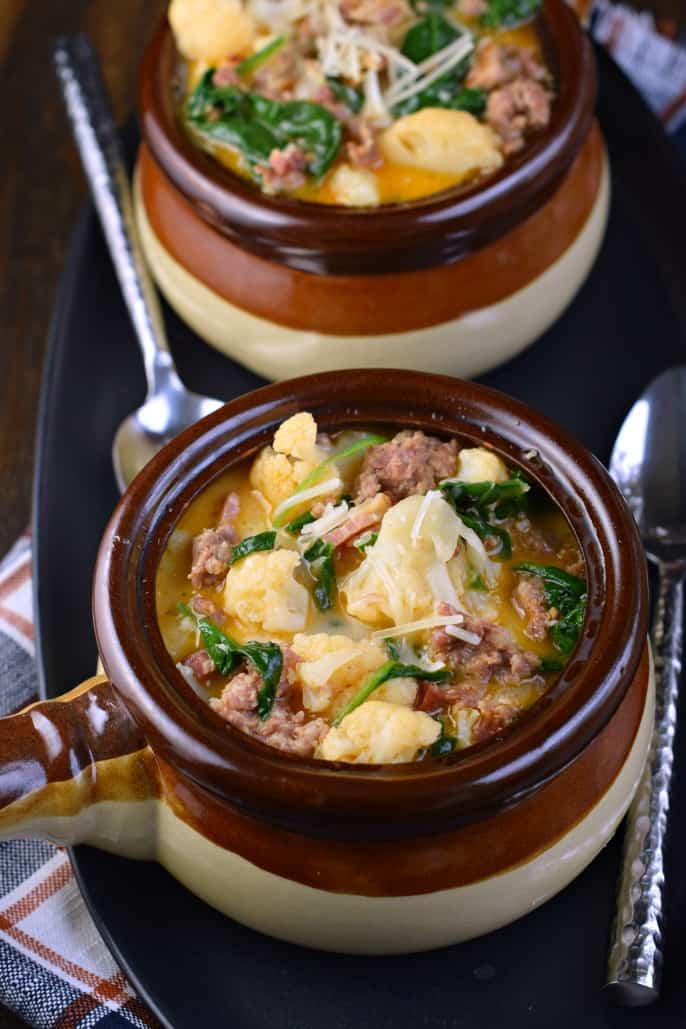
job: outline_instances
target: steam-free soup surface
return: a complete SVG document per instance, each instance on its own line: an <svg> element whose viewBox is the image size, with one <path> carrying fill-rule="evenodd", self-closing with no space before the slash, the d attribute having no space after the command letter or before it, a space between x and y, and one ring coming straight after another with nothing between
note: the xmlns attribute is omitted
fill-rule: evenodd
<svg viewBox="0 0 686 1029"><path fill-rule="evenodd" d="M181 116L194 142L239 175L249 179L266 193L287 195L314 202L360 207L410 201L459 184L471 184L496 171L549 123L555 88L534 17L541 0L294 0L172 0L169 16L184 63L186 87Z"/></svg>
<svg viewBox="0 0 686 1029"><path fill-rule="evenodd" d="M171 536L157 575L157 607L163 639L184 677L227 724L289 754L346 762L405 762L445 755L498 735L538 699L558 677L576 643L584 616L586 593L583 559L566 519L546 495L491 450L414 431L349 430L330 437L319 432L312 416L302 412L286 421L254 460L229 470L191 504Z"/></svg>

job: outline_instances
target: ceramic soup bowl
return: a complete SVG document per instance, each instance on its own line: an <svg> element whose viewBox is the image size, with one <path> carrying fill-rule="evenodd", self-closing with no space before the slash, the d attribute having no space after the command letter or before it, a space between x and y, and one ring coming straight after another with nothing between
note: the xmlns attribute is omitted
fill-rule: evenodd
<svg viewBox="0 0 686 1029"><path fill-rule="evenodd" d="M565 0L544 0L539 25L557 85L550 124L482 184L445 190L415 201L367 209L331 206L265 195L192 144L181 124L173 84L178 57L170 27L164 22L146 50L140 77L139 118L142 135L135 189L138 224L149 265L168 302L201 337L263 376L274 379L335 368L389 366L473 376L504 361L538 338L557 318L585 280L602 240L608 211L609 179L602 138L593 118L596 90L596 69L591 45Z"/></svg>
<svg viewBox="0 0 686 1029"><path fill-rule="evenodd" d="M171 442L139 475L120 502L102 539L95 574L92 610L104 672L59 699L37 704L0 722L0 837L38 836L63 844L86 843L130 857L158 861L193 892L232 918L273 936L318 948L363 953L407 952L437 947L482 934L524 915L568 884L610 839L630 802L650 743L654 695L646 637L647 581L641 544L630 513L602 465L547 419L498 392L450 378L389 370L361 370L314 376L273 385L236 399ZM450 756L397 765L346 765L288 756L226 725L179 673L162 640L156 617L155 572L174 527L193 499L228 467L256 453L283 420L300 410L310 410L323 430L375 424L415 428L486 444L546 490L564 512L582 549L588 573L588 609L579 642L560 678L521 719L491 739Z"/></svg>

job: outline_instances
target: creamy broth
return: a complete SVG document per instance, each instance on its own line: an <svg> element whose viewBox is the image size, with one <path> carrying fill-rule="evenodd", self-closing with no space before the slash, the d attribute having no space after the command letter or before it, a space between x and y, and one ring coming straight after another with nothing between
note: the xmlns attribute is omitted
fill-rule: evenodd
<svg viewBox="0 0 686 1029"><path fill-rule="evenodd" d="M465 747L502 731L547 690L565 665L583 619L584 562L565 516L545 495L489 451L416 433L372 435L359 430L323 438L309 415L297 415L280 429L273 446L221 476L188 507L172 534L157 574L157 612L164 642L187 679L229 723L291 753L358 761L416 759ZM284 661L275 707L259 719L238 689L259 691L261 682L251 658L239 653L232 668L220 670L209 660L203 618L240 646L277 644ZM379 745L364 716L402 720L400 745ZM360 701L358 696L381 666L392 660L400 671ZM271 532L273 545L233 561L235 548ZM477 505L463 490L481 490L492 473L497 503ZM546 581L546 575L562 575L564 605L583 598L574 614L556 606L560 586ZM333 577L324 590L324 558L312 556L312 546L329 547ZM293 528L293 520L309 512L311 527ZM355 455L336 459L351 446L361 448ZM290 590L297 602L279 607ZM346 722L357 734L352 741L345 737ZM276 590L265 603L264 589ZM301 741L309 725L313 737ZM224 516L228 496L231 519ZM277 565L290 563L288 575Z"/></svg>

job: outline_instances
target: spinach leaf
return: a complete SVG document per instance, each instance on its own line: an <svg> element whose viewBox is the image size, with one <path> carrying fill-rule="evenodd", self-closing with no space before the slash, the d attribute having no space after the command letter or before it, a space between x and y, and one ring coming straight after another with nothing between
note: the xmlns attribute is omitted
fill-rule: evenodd
<svg viewBox="0 0 686 1029"><path fill-rule="evenodd" d="M358 707L377 689L385 682L395 678L410 677L432 682L444 682L452 676L448 670L440 670L431 672L418 666L402 664L394 660L389 660L369 676L358 691L351 699L338 713L332 722L332 726L338 726L344 718Z"/></svg>
<svg viewBox="0 0 686 1029"><path fill-rule="evenodd" d="M556 673L563 669L562 663L554 659L548 658L542 658L537 671L544 675Z"/></svg>
<svg viewBox="0 0 686 1029"><path fill-rule="evenodd" d="M333 557L334 549L332 544L321 539L317 539L305 552L303 557L308 566L308 570L315 582L315 587L313 593L316 605L322 611L330 609L333 605L333 596L336 586L336 577Z"/></svg>
<svg viewBox="0 0 686 1029"><path fill-rule="evenodd" d="M587 597L587 585L584 580L572 575L557 567L527 562L514 566L513 570L537 576L542 580L547 605L558 610L558 619L550 626L550 636L557 649L564 654L570 654L578 640L585 616Z"/></svg>
<svg viewBox="0 0 686 1029"><path fill-rule="evenodd" d="M267 531L245 538L233 548L228 564L232 566L245 557L255 552L270 551L274 549L276 538L276 531Z"/></svg>
<svg viewBox="0 0 686 1029"><path fill-rule="evenodd" d="M185 603L178 603L178 608L181 614L195 620L206 650L212 659L219 675L226 676L230 674L239 658L247 658L256 668L263 680L263 686L257 691L257 708L260 719L265 720L271 711L283 668L283 655L279 645L272 642L263 643L252 641L242 644L237 643L206 617L196 615Z"/></svg>
<svg viewBox="0 0 686 1029"><path fill-rule="evenodd" d="M256 178L260 178L257 166L267 163L273 149L283 149L291 143L298 145L308 154L308 171L319 178L327 170L339 150L342 137L342 124L320 105L302 100L281 102L233 86L215 87L213 79L215 69L210 67L186 102L186 117L192 129L208 140L233 146L244 156Z"/></svg>
<svg viewBox="0 0 686 1029"><path fill-rule="evenodd" d="M542 0L487 0L487 9L480 17L480 24L487 28L494 28L501 25L510 26L529 20L536 14L541 6Z"/></svg>
<svg viewBox="0 0 686 1029"><path fill-rule="evenodd" d="M294 536L299 535L301 530L305 525L309 524L315 520L315 516L309 511L307 511L290 522L284 527L286 532Z"/></svg>
<svg viewBox="0 0 686 1029"><path fill-rule="evenodd" d="M458 741L456 737L449 735L446 731L444 719L438 718L441 729L440 735L430 747L429 750L432 756L445 756L451 754L457 749Z"/></svg>
<svg viewBox="0 0 686 1029"><path fill-rule="evenodd" d="M343 80L339 78L331 76L327 76L326 81L335 99L346 106L354 113L359 113L364 103L364 96L360 91L349 85Z"/></svg>
<svg viewBox="0 0 686 1029"><path fill-rule="evenodd" d="M427 107L439 107L466 111L478 118L486 109L487 93L479 88L461 88L460 84L465 75L469 62L467 58L447 74L434 81L428 87L393 106L392 113L396 118Z"/></svg>
<svg viewBox="0 0 686 1029"><path fill-rule="evenodd" d="M416 64L421 62L449 45L462 35L461 30L436 10L430 10L425 16L411 27L406 34L402 46L402 53Z"/></svg>
<svg viewBox="0 0 686 1029"><path fill-rule="evenodd" d="M481 539L494 538L501 540L501 555L505 558L511 557L512 552L511 537L505 529L490 522L490 512L501 518L514 513L521 508L524 498L531 488L529 483L521 473L516 473L503 482L486 481L478 482L469 482L453 479L444 480L438 485L445 497L452 505L467 526L475 531Z"/></svg>
<svg viewBox="0 0 686 1029"><path fill-rule="evenodd" d="M282 47L286 40L286 35L280 35L273 40L258 51L242 61L236 67L236 71L240 76L244 77L251 74L279 49Z"/></svg>

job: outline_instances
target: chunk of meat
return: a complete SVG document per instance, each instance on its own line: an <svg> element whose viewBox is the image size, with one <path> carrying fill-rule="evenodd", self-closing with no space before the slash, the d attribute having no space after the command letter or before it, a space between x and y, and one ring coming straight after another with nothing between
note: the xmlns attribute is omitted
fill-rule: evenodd
<svg viewBox="0 0 686 1029"><path fill-rule="evenodd" d="M209 678L215 671L215 666L213 661L208 652L204 649L199 649L186 657L183 661L183 665L189 668L197 680L201 680Z"/></svg>
<svg viewBox="0 0 686 1029"><path fill-rule="evenodd" d="M527 136L532 132L542 129L550 122L551 95L540 83L524 77L520 77L490 93L486 109L486 120L502 141L501 149L505 155L515 153L523 147Z"/></svg>
<svg viewBox="0 0 686 1029"><path fill-rule="evenodd" d="M535 54L530 50L510 45L497 44L490 36L480 40L475 52L472 66L464 83L470 88L479 88L489 91L503 86L520 77L544 84L549 84L550 78L548 70L536 58Z"/></svg>
<svg viewBox="0 0 686 1029"><path fill-rule="evenodd" d="M444 626L431 631L429 647L430 656L434 659L443 661L451 670L457 679L454 700L472 706L483 696L484 688L493 682L518 684L532 677L540 666L540 659L535 653L524 650L517 645L508 629L474 616L466 615L459 627L479 637L479 643L468 643L449 634ZM438 613L444 615L457 613L449 604L442 603L438 607Z"/></svg>
<svg viewBox="0 0 686 1029"><path fill-rule="evenodd" d="M348 119L347 126L350 138L346 143L346 150L349 161L355 166L373 168L377 167L381 164L383 159L375 131L367 119L360 117Z"/></svg>
<svg viewBox="0 0 686 1029"><path fill-rule="evenodd" d="M578 547L573 543L565 543L559 550L556 556L562 568L570 574L582 579L586 579L586 569L583 557Z"/></svg>
<svg viewBox="0 0 686 1029"><path fill-rule="evenodd" d="M292 705L294 689L289 680L289 673L292 669L295 656L288 648L284 648L284 668L269 717L262 721L257 712L257 693L263 683L258 671L251 667L240 671L228 682L219 698L212 698L209 705L232 726L280 751L301 757L311 757L319 743L328 730L328 725L321 717L306 721L304 710L295 710Z"/></svg>
<svg viewBox="0 0 686 1029"><path fill-rule="evenodd" d="M341 0L340 7L341 13L346 20L368 25L378 25L388 27L406 20L412 16L413 12L406 0Z"/></svg>
<svg viewBox="0 0 686 1029"><path fill-rule="evenodd" d="M475 744L491 737L496 736L514 720L521 713L518 708L512 705L500 703L482 705L479 709L480 714L472 729L471 742Z"/></svg>
<svg viewBox="0 0 686 1029"><path fill-rule="evenodd" d="M222 625L226 617L225 613L222 608L209 598L203 595L199 594L192 597L189 605L195 614L206 617L217 625Z"/></svg>
<svg viewBox="0 0 686 1029"><path fill-rule="evenodd" d="M356 503L375 496L381 492L387 493L394 502L414 494L423 494L436 487L437 483L455 472L458 450L457 442L453 440L445 442L419 431L406 430L399 433L389 442L372 446L367 451L354 486Z"/></svg>
<svg viewBox="0 0 686 1029"><path fill-rule="evenodd" d="M343 547L350 543L361 534L379 525L384 515L391 505L390 499L384 494L380 493L352 509L350 516L341 524L324 535L325 542L331 543L335 550Z"/></svg>
<svg viewBox="0 0 686 1029"><path fill-rule="evenodd" d="M300 147L293 143L289 143L284 149L275 149L271 151L267 165L256 165L256 172L260 175L263 187L266 192L274 193L295 190L305 182L305 172L309 161L308 154Z"/></svg>
<svg viewBox="0 0 686 1029"><path fill-rule="evenodd" d="M518 577L518 582L512 594L512 601L516 611L525 622L524 633L533 640L544 640L548 633L548 629L553 619L545 598L545 591L540 577L525 574Z"/></svg>
<svg viewBox="0 0 686 1029"><path fill-rule="evenodd" d="M214 529L205 529L194 538L192 549L192 565L189 578L193 587L197 589L208 586L219 586L225 578L228 571L228 563L233 547L238 541L238 534L233 524L233 520L239 512L240 502L237 494L230 492L224 502L220 515L218 528Z"/></svg>

